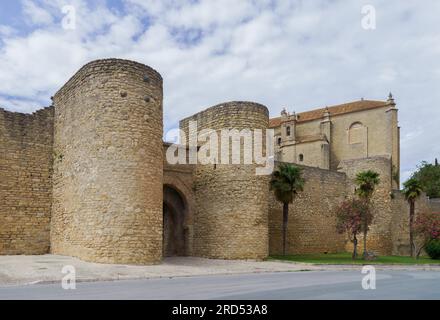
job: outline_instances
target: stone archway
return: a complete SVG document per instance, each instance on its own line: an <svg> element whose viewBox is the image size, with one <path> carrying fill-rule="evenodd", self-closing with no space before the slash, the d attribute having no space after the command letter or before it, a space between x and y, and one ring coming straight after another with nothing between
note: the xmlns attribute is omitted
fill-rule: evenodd
<svg viewBox="0 0 440 320"><path fill-rule="evenodd" d="M173 187L169 185L164 185L163 190L164 194L163 211L163 257L178 256L184 256L188 255L188 251L187 247L188 237L186 224L188 212L188 208L186 200L182 194Z"/></svg>

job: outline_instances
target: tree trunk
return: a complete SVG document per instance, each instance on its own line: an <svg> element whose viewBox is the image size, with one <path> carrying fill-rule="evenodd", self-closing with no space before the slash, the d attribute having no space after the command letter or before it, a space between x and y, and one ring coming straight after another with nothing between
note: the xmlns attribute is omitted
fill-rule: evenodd
<svg viewBox="0 0 440 320"><path fill-rule="evenodd" d="M366 221L364 222L363 239L363 258L366 259L367 255L367 230Z"/></svg>
<svg viewBox="0 0 440 320"><path fill-rule="evenodd" d="M284 203L283 206L283 245L283 254L285 257L286 253L286 239L287 233L288 215L288 211L289 205L288 203Z"/></svg>
<svg viewBox="0 0 440 320"><path fill-rule="evenodd" d="M367 257L367 236L368 228L366 215L364 214L362 223L363 225L363 259L365 260ZM371 203L369 199L365 200L367 201L369 210L371 209Z"/></svg>
<svg viewBox="0 0 440 320"><path fill-rule="evenodd" d="M419 259L421 253L425 246L425 244L422 245L417 249L416 254L416 259Z"/></svg>
<svg viewBox="0 0 440 320"><path fill-rule="evenodd" d="M357 257L357 246L358 242L356 234L355 233L353 240L354 247L353 250L352 256L352 260L355 260Z"/></svg>
<svg viewBox="0 0 440 320"><path fill-rule="evenodd" d="M415 202L414 200L410 200L410 206L409 223L410 241L410 253L411 257L414 257L414 242L413 229L415 210Z"/></svg>

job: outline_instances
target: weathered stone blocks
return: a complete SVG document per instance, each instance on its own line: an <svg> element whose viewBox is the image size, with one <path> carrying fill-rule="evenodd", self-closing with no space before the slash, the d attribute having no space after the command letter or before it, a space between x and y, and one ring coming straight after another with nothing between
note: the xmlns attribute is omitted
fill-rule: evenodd
<svg viewBox="0 0 440 320"><path fill-rule="evenodd" d="M51 215L52 191L53 112L53 107L48 107L31 114L26 114L11 112L0 109L0 255L31 254L43 254L48 252L50 244L49 234L50 230L49 226Z"/></svg>
<svg viewBox="0 0 440 320"><path fill-rule="evenodd" d="M304 191L300 192L289 207L289 214L286 250L288 254L332 253L345 251L345 235L341 235L336 232L336 218L335 209L338 204L343 201L347 193L347 178L345 174L327 170L312 167L300 166L302 169L302 175L305 180ZM282 254L282 205L271 192L269 199L269 232L270 254Z"/></svg>
<svg viewBox="0 0 440 320"><path fill-rule="evenodd" d="M163 174L162 141L163 122L162 99L162 79L159 73L145 65L125 60L110 59L91 62L78 71L54 97L55 113L54 146L55 161L54 168L53 205L51 227L51 253L69 255L89 261L111 263L144 264L160 262L162 257L162 178Z"/></svg>
<svg viewBox="0 0 440 320"><path fill-rule="evenodd" d="M181 214L169 227L177 226L178 236L173 250L188 255L229 259L263 259L270 253L275 254L281 252L281 206L269 190L269 176L256 176L256 164L170 164L165 161L163 144L162 79L159 73L143 64L119 59L96 60L82 67L53 97L54 106L38 111L31 115L10 112L0 109L0 254L37 254L52 253L75 256L88 261L108 263L146 264L161 262L163 253L163 234L172 231L163 229L163 206L168 205ZM336 233L334 207L354 192L353 178L360 171L370 169L380 172L381 182L373 197L375 219L368 236L368 248L379 254L408 254L408 207L401 194L393 190L398 185L393 172L399 165L397 110L388 103L374 109L367 109L357 113L349 112L334 119L333 125L321 130L334 145L329 153L322 148L328 145L310 138L322 124L322 119L307 121L296 128L298 137L307 137L313 148L309 156L314 164L327 152L329 157L322 166L331 170L304 167L305 187L289 208L288 253L319 253L352 250L344 236ZM197 121L198 130L211 129L218 132L223 129L268 129L268 108L256 103L239 101L220 104L180 121L181 128L187 133L190 121ZM347 132L354 121L373 124L367 150L349 142ZM416 206L418 211L440 208L439 202L421 197ZM163 199L164 186L179 195L182 203L175 205L176 198Z"/></svg>
<svg viewBox="0 0 440 320"><path fill-rule="evenodd" d="M257 176L255 172L256 164L210 164L206 165L198 164L195 171L194 182L196 201L196 209L194 215L194 243L193 254L198 256L227 259L261 259L268 256L268 176ZM182 121L181 128L187 130L189 121L197 121L198 130L209 129L217 131L224 129L268 129L268 111L265 106L250 102L229 102L210 108Z"/></svg>

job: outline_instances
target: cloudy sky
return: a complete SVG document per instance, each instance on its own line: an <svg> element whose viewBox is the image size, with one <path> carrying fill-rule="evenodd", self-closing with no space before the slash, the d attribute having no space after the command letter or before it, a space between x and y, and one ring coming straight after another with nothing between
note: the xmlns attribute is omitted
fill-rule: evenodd
<svg viewBox="0 0 440 320"><path fill-rule="evenodd" d="M77 0L1 0L0 5L0 106L11 111L31 112L50 104L50 97L86 62L99 58L112 57L132 59L149 65L159 71L164 79L164 108L166 129L176 127L179 119L220 102L234 100L251 100L265 104L270 110L272 116L277 116L284 105L290 110L299 111L361 99L384 100L391 90L398 104L402 133L402 175L405 179L421 160L433 161L435 157L440 157L440 0L382 0L378 1L314 0L106 0L97 1ZM75 9L75 25L69 24L71 15L71 8ZM375 11L375 29L373 15Z"/></svg>

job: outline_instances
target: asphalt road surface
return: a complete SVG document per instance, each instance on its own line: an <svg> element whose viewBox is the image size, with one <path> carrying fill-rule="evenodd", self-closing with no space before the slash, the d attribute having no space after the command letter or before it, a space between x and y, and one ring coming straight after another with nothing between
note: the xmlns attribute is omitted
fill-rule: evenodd
<svg viewBox="0 0 440 320"><path fill-rule="evenodd" d="M25 286L5 287L0 287L0 299L132 299L163 299L167 300L194 299L235 299L242 300L263 299L357 299L440 299L440 272L430 271L376 271L376 289L365 290L362 286L362 280L365 275L360 272L348 271L317 271L278 273L269 273L192 277L186 277L154 279L76 283L76 290L63 290L60 284L38 284Z"/></svg>

